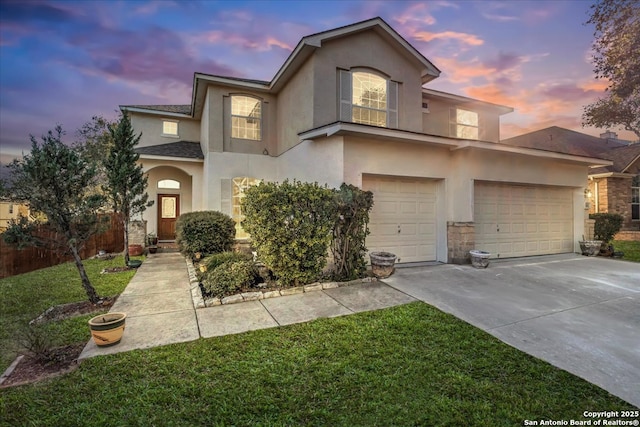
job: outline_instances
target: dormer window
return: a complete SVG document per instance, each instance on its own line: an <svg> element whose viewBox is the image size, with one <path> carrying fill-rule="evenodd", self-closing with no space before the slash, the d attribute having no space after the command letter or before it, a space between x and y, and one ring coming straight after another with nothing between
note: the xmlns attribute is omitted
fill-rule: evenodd
<svg viewBox="0 0 640 427"><path fill-rule="evenodd" d="M390 80L378 74L364 70L356 70L352 71L340 70L340 120L382 127L397 127L397 83Z"/></svg>
<svg viewBox="0 0 640 427"><path fill-rule="evenodd" d="M231 137L241 139L255 140L257 141L261 140L262 118L262 103L260 99L248 96L234 95L231 98Z"/></svg>
<svg viewBox="0 0 640 427"><path fill-rule="evenodd" d="M178 138L178 121L172 120L163 120L162 125L162 136L174 137Z"/></svg>
<svg viewBox="0 0 640 427"><path fill-rule="evenodd" d="M479 139L479 120L478 113L471 111L458 108L452 108L450 115L450 136L463 139L471 139L475 140Z"/></svg>

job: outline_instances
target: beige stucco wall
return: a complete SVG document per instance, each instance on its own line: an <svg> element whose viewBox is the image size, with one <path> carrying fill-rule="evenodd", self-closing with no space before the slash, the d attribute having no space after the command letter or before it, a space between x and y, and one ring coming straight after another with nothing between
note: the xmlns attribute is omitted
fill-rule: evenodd
<svg viewBox="0 0 640 427"><path fill-rule="evenodd" d="M165 117L158 115L152 115L140 113L131 113L131 120L133 128L136 134L143 133L140 141L137 147L142 147L163 144L180 141L191 141L196 142L200 141L200 121L184 118L179 118L167 116ZM164 119L172 121L178 121L178 136L174 137L162 136L162 123Z"/></svg>
<svg viewBox="0 0 640 427"><path fill-rule="evenodd" d="M314 67L315 60L313 57L308 60L305 63L280 91L278 95L278 101L276 115L277 140L275 152L272 154L279 155L299 143L298 133L308 130L313 128L313 119L315 104L314 83L313 85Z"/></svg>
<svg viewBox="0 0 640 427"><path fill-rule="evenodd" d="M344 146L343 137L339 136L334 136L317 141L306 140L288 151L278 158L278 181L282 181L287 178L311 182L317 182L320 184L326 184L332 188L338 188L344 181L343 173L344 167Z"/></svg>
<svg viewBox="0 0 640 427"><path fill-rule="evenodd" d="M422 131L421 100L421 81L420 72L421 66L415 58L411 60L400 52L398 47L389 43L374 31L368 31L352 35L347 38L327 41L316 51L314 61L313 87L314 99L314 127L338 121L338 69L349 70L353 68L363 67L372 69L382 73L392 80L399 82L398 124L400 129L418 132Z"/></svg>

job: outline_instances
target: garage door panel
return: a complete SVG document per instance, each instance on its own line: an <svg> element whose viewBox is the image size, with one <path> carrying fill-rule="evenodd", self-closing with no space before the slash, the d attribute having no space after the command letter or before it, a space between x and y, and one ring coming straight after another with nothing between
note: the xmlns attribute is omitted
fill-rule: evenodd
<svg viewBox="0 0 640 427"><path fill-rule="evenodd" d="M495 256L508 257L570 252L573 250L573 201L572 190L568 188L537 186L528 186L500 183L476 182L475 187L475 201L474 205L476 232L476 248L489 251Z"/></svg>
<svg viewBox="0 0 640 427"><path fill-rule="evenodd" d="M435 181L420 179L366 176L363 176L363 189L374 192L374 205L371 212L369 226L371 233L366 240L369 251L386 251L395 253L398 257L400 262L414 262L436 260L436 223L435 219L436 187Z"/></svg>

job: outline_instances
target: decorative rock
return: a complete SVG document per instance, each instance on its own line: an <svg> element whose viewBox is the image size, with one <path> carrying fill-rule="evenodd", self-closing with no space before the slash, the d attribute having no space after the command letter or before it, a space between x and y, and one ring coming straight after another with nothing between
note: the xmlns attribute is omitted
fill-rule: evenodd
<svg viewBox="0 0 640 427"><path fill-rule="evenodd" d="M263 296L264 299L277 297L281 296L280 293L280 291L276 290L272 291L266 291L262 292Z"/></svg>
<svg viewBox="0 0 640 427"><path fill-rule="evenodd" d="M205 306L207 307L211 307L221 305L222 303L220 299L221 298L209 298L205 300Z"/></svg>
<svg viewBox="0 0 640 427"><path fill-rule="evenodd" d="M313 284L305 285L304 288L304 292L306 292L319 291L323 289L322 283L311 283Z"/></svg>
<svg viewBox="0 0 640 427"><path fill-rule="evenodd" d="M304 288L302 287L293 287L291 288L283 289L280 291L280 295L283 296L290 295L299 294L304 292Z"/></svg>
<svg viewBox="0 0 640 427"><path fill-rule="evenodd" d="M327 283L322 283L322 288L323 290L328 289L338 288L339 286L340 285L336 282L325 282Z"/></svg>
<svg viewBox="0 0 640 427"><path fill-rule="evenodd" d="M252 301L256 300L263 299L263 293L261 292L246 292L241 294L242 298L246 301Z"/></svg>
<svg viewBox="0 0 640 427"><path fill-rule="evenodd" d="M201 298L202 296L201 292L199 287L195 287L191 289L191 294L193 299Z"/></svg>
<svg viewBox="0 0 640 427"><path fill-rule="evenodd" d="M222 298L221 302L223 305L226 304L230 304L237 303L245 301L244 300L241 294L235 294L237 295L233 295L226 297Z"/></svg>

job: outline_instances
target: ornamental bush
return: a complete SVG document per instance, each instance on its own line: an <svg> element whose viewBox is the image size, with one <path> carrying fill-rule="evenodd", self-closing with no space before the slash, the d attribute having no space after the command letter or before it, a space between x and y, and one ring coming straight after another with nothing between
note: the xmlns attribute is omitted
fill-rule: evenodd
<svg viewBox="0 0 640 427"><path fill-rule="evenodd" d="M176 241L182 254L193 257L195 253L200 253L204 256L205 255L218 253L230 250L235 238L235 223L231 217L220 212L216 211L200 211L181 214L176 223Z"/></svg>
<svg viewBox="0 0 640 427"><path fill-rule="evenodd" d="M623 218L620 214L610 213L596 213L589 215L589 218L595 220L594 229L594 236L596 240L602 240L605 244L610 242L613 238L620 230L623 223Z"/></svg>
<svg viewBox="0 0 640 427"><path fill-rule="evenodd" d="M247 190L242 207L246 218L242 223L243 228L251 235L252 242L258 253L259 258L278 278L282 284L295 286L312 282L318 278L326 264L333 226L335 221L334 198L333 191L316 183L305 183L285 180L282 184L264 182Z"/></svg>
<svg viewBox="0 0 640 427"><path fill-rule="evenodd" d="M202 285L207 293L213 296L222 297L234 294L247 287L252 287L256 285L258 276L257 270L253 261L229 261L217 266L213 271L208 271L203 280Z"/></svg>

